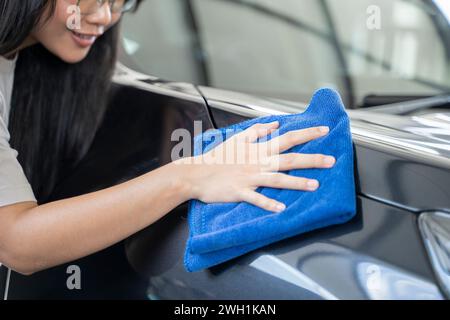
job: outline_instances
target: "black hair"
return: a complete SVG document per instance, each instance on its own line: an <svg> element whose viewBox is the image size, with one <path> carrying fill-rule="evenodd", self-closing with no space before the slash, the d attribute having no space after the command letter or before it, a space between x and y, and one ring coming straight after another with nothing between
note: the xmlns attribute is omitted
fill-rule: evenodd
<svg viewBox="0 0 450 320"><path fill-rule="evenodd" d="M75 167L88 150L99 127L108 104L108 98L111 86L111 78L115 67L119 25L117 24L107 31L95 42L86 58L79 63L71 64L64 62L39 44L28 47L20 51L16 66L9 122L10 142L11 147L18 151L18 159L31 185L39 203L46 202L57 184L63 179L65 174ZM0 0L0 55L5 55L19 47L38 23L50 17L53 13L57 0Z"/></svg>

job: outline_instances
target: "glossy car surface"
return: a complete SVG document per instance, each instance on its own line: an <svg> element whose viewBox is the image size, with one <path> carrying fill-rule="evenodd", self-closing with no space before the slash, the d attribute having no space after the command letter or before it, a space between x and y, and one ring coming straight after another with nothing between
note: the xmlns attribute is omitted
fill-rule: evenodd
<svg viewBox="0 0 450 320"><path fill-rule="evenodd" d="M355 151L355 175L358 214L350 223L322 229L281 241L202 272L188 273L183 268L183 256L188 233L186 202L158 222L117 245L85 258L25 278L0 266L0 292L8 289L8 299L50 298L181 299L444 299L450 296L430 254L418 222L422 213L441 212L444 217L450 216L450 113L449 77L438 67L450 68L445 40L450 29L444 26L438 36L426 32L425 36L439 44L439 50L417 61L417 66L429 63L434 71L416 71L420 76L398 74L365 54L353 48L354 42L337 41L329 32L340 28L326 24L311 25L314 15L324 11L323 3L335 9L336 1L301 1L309 7L307 12L280 12L284 6L274 8L276 1L227 1L223 0L169 1L149 0L137 17L125 22L124 45L114 82L115 88L105 120L90 150L82 162L55 190L53 200L68 197L114 185L170 162L172 148L178 141L170 141L173 129L186 128L194 135L194 120L202 121L203 130L225 126L250 118L270 114L303 112L314 88L327 81L342 92L348 108ZM302 57L312 63L319 48L334 48L328 55L330 64L324 69L314 63L305 77L295 78L306 63L288 70L278 57L258 60L257 66L245 68L238 62L251 60L255 44L267 46L266 39L279 39L272 35L292 32L278 25L279 21L307 33L295 48L312 36L311 51ZM162 52L152 56L148 43L138 43L142 34L132 32L149 22L153 29L145 29L149 38L154 33L180 50L180 42L194 58L188 65L179 51L156 46L151 50ZM190 21L189 41L164 35L164 31L176 36L185 24L157 29L154 23L169 17L169 12L182 21ZM210 16L219 8L233 12L240 34L234 28L225 37L213 38L214 30L220 34L228 25L216 15ZM79 265L83 275L82 290L67 290L67 266ZM272 36L246 46L240 35L253 39L252 25L258 20ZM342 53L351 61L362 55L368 69L342 68ZM208 55L202 54L198 35L205 36ZM141 45L146 50L130 53L131 41ZM417 1L393 1L407 6L412 3L417 10ZM253 77L248 77L258 67L266 68ZM278 22L260 21L260 14ZM267 54L288 54L285 48ZM440 27L444 17L433 15ZM298 21L297 14L308 20L308 12L312 21ZM148 19L152 12L161 16L156 20ZM175 81L161 80L164 72ZM372 97L369 90L376 87L379 91ZM372 1L383 7L386 1ZM180 60L173 68L163 68ZM215 62L204 64L206 57ZM230 70L223 73L227 61ZM279 1L291 5L296 1ZM168 58L157 60L158 54ZM280 70L281 77L272 76Z"/></svg>
<svg viewBox="0 0 450 320"><path fill-rule="evenodd" d="M419 212L437 210L449 212L450 204L449 187L450 180L449 131L438 129L449 125L448 116L443 112L425 116L404 116L362 111L349 111L355 145L356 182L358 193L358 216L348 224L332 227L302 235L274 244L235 260L199 273L190 274L183 269L182 257L188 230L185 219L186 208L182 207L170 216L133 237L127 243L128 258L135 268L149 279L149 298L158 299L186 298L191 299L224 298L228 299L241 298L252 299L277 298L302 299L314 298L387 299L443 298L435 279L417 227ZM213 89L200 88L207 102L217 126L222 126L243 120L248 117L273 113L285 112L290 106L281 102L265 101L260 98ZM424 105L439 101L448 104L448 97L423 101ZM434 117L442 120L434 122L423 121ZM408 107L408 103L402 103L402 108ZM400 106L388 106L393 110Z"/></svg>

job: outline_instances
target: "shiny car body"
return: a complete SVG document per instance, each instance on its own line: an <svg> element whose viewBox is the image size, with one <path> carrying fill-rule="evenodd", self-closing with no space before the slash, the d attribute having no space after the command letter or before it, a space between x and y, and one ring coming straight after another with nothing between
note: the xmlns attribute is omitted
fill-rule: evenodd
<svg viewBox="0 0 450 320"><path fill-rule="evenodd" d="M150 0L139 16L126 22L122 53L115 77L110 107L93 144L81 163L61 181L52 196L54 200L77 195L117 184L170 162L172 149L177 142L170 139L174 129L185 128L194 136L194 121L201 121L203 130L225 126L258 116L301 112L305 109L314 86L330 83L341 92L348 108L354 145L357 216L348 223L317 230L278 242L201 272L187 273L182 264L187 234L187 203L182 204L159 221L122 242L93 255L26 277L0 266L0 293L10 299L92 299L101 298L124 299L445 299L450 297L450 96L443 67L448 66L448 49L445 42L427 58L401 63L401 68L428 65L414 77L405 69L407 76L395 76L396 53L390 64L379 60L377 51L369 55L359 45L362 37L339 39L338 34L329 32L340 28L330 23L336 1L301 1L309 7L301 22L277 5L300 3L291 1ZM307 35L299 42L310 41L311 35L319 40L309 55L302 51L304 61L298 67L287 57L272 59L276 53L290 53L285 50L267 50L266 61L246 53L255 51L241 35L250 35L247 39L259 39L254 33L255 21L269 27L264 32L274 32L271 39L292 49L297 47L277 36L301 31ZM443 24L443 16L427 9L422 11L421 1L399 1L392 9L399 23L409 24L401 13L419 14L423 23L427 11L438 26ZM82 272L82 290L67 289L68 268L76 264ZM152 32L177 48L173 51L162 49L162 41L139 52L140 38L147 39ZM173 23L166 25L170 12L179 21L186 19L189 32L186 38L169 37L165 33L180 35L185 25ZM135 28L157 20L158 15L164 28L144 29L150 34L138 35ZM221 15L229 9L240 32L234 30L216 13L219 7ZM340 67L314 63L321 48L330 50L324 57ZM187 46L195 59L191 64L182 59ZM447 39L450 28L446 27L433 39ZM324 12L327 23L316 25L318 12ZM300 92L289 85L298 80L305 84ZM225 27L225 36L215 38L213 32ZM310 71L305 78L298 78L296 69ZM412 44L409 40L400 45L400 52ZM371 88L387 90L371 96ZM383 0L376 0L382 8L391 4ZM255 45L268 48L265 38ZM371 67L361 73L359 68L365 63ZM177 81L163 80L164 70L168 70L166 77ZM254 61L256 69L245 69L249 65ZM346 68L346 60L357 64ZM334 72L339 68L356 72ZM423 30L431 30L425 22Z"/></svg>

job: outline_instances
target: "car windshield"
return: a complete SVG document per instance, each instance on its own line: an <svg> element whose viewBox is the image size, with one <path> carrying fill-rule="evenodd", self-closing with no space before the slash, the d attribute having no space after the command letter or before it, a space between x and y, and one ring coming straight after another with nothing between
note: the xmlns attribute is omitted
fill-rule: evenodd
<svg viewBox="0 0 450 320"><path fill-rule="evenodd" d="M347 106L352 108L361 107L368 96L429 96L450 92L450 0L145 0L137 13L124 17L122 44L125 53L120 60L129 67L166 80L179 81L287 100L305 102L316 88L327 86L340 91Z"/></svg>

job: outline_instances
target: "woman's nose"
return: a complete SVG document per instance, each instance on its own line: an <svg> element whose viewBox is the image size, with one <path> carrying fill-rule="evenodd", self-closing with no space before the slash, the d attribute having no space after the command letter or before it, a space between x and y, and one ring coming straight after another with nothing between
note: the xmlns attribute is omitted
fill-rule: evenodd
<svg viewBox="0 0 450 320"><path fill-rule="evenodd" d="M87 22L94 24L105 26L111 24L112 20L112 15L110 6L108 1L107 1L100 7L99 7L97 11L91 14L86 17Z"/></svg>

